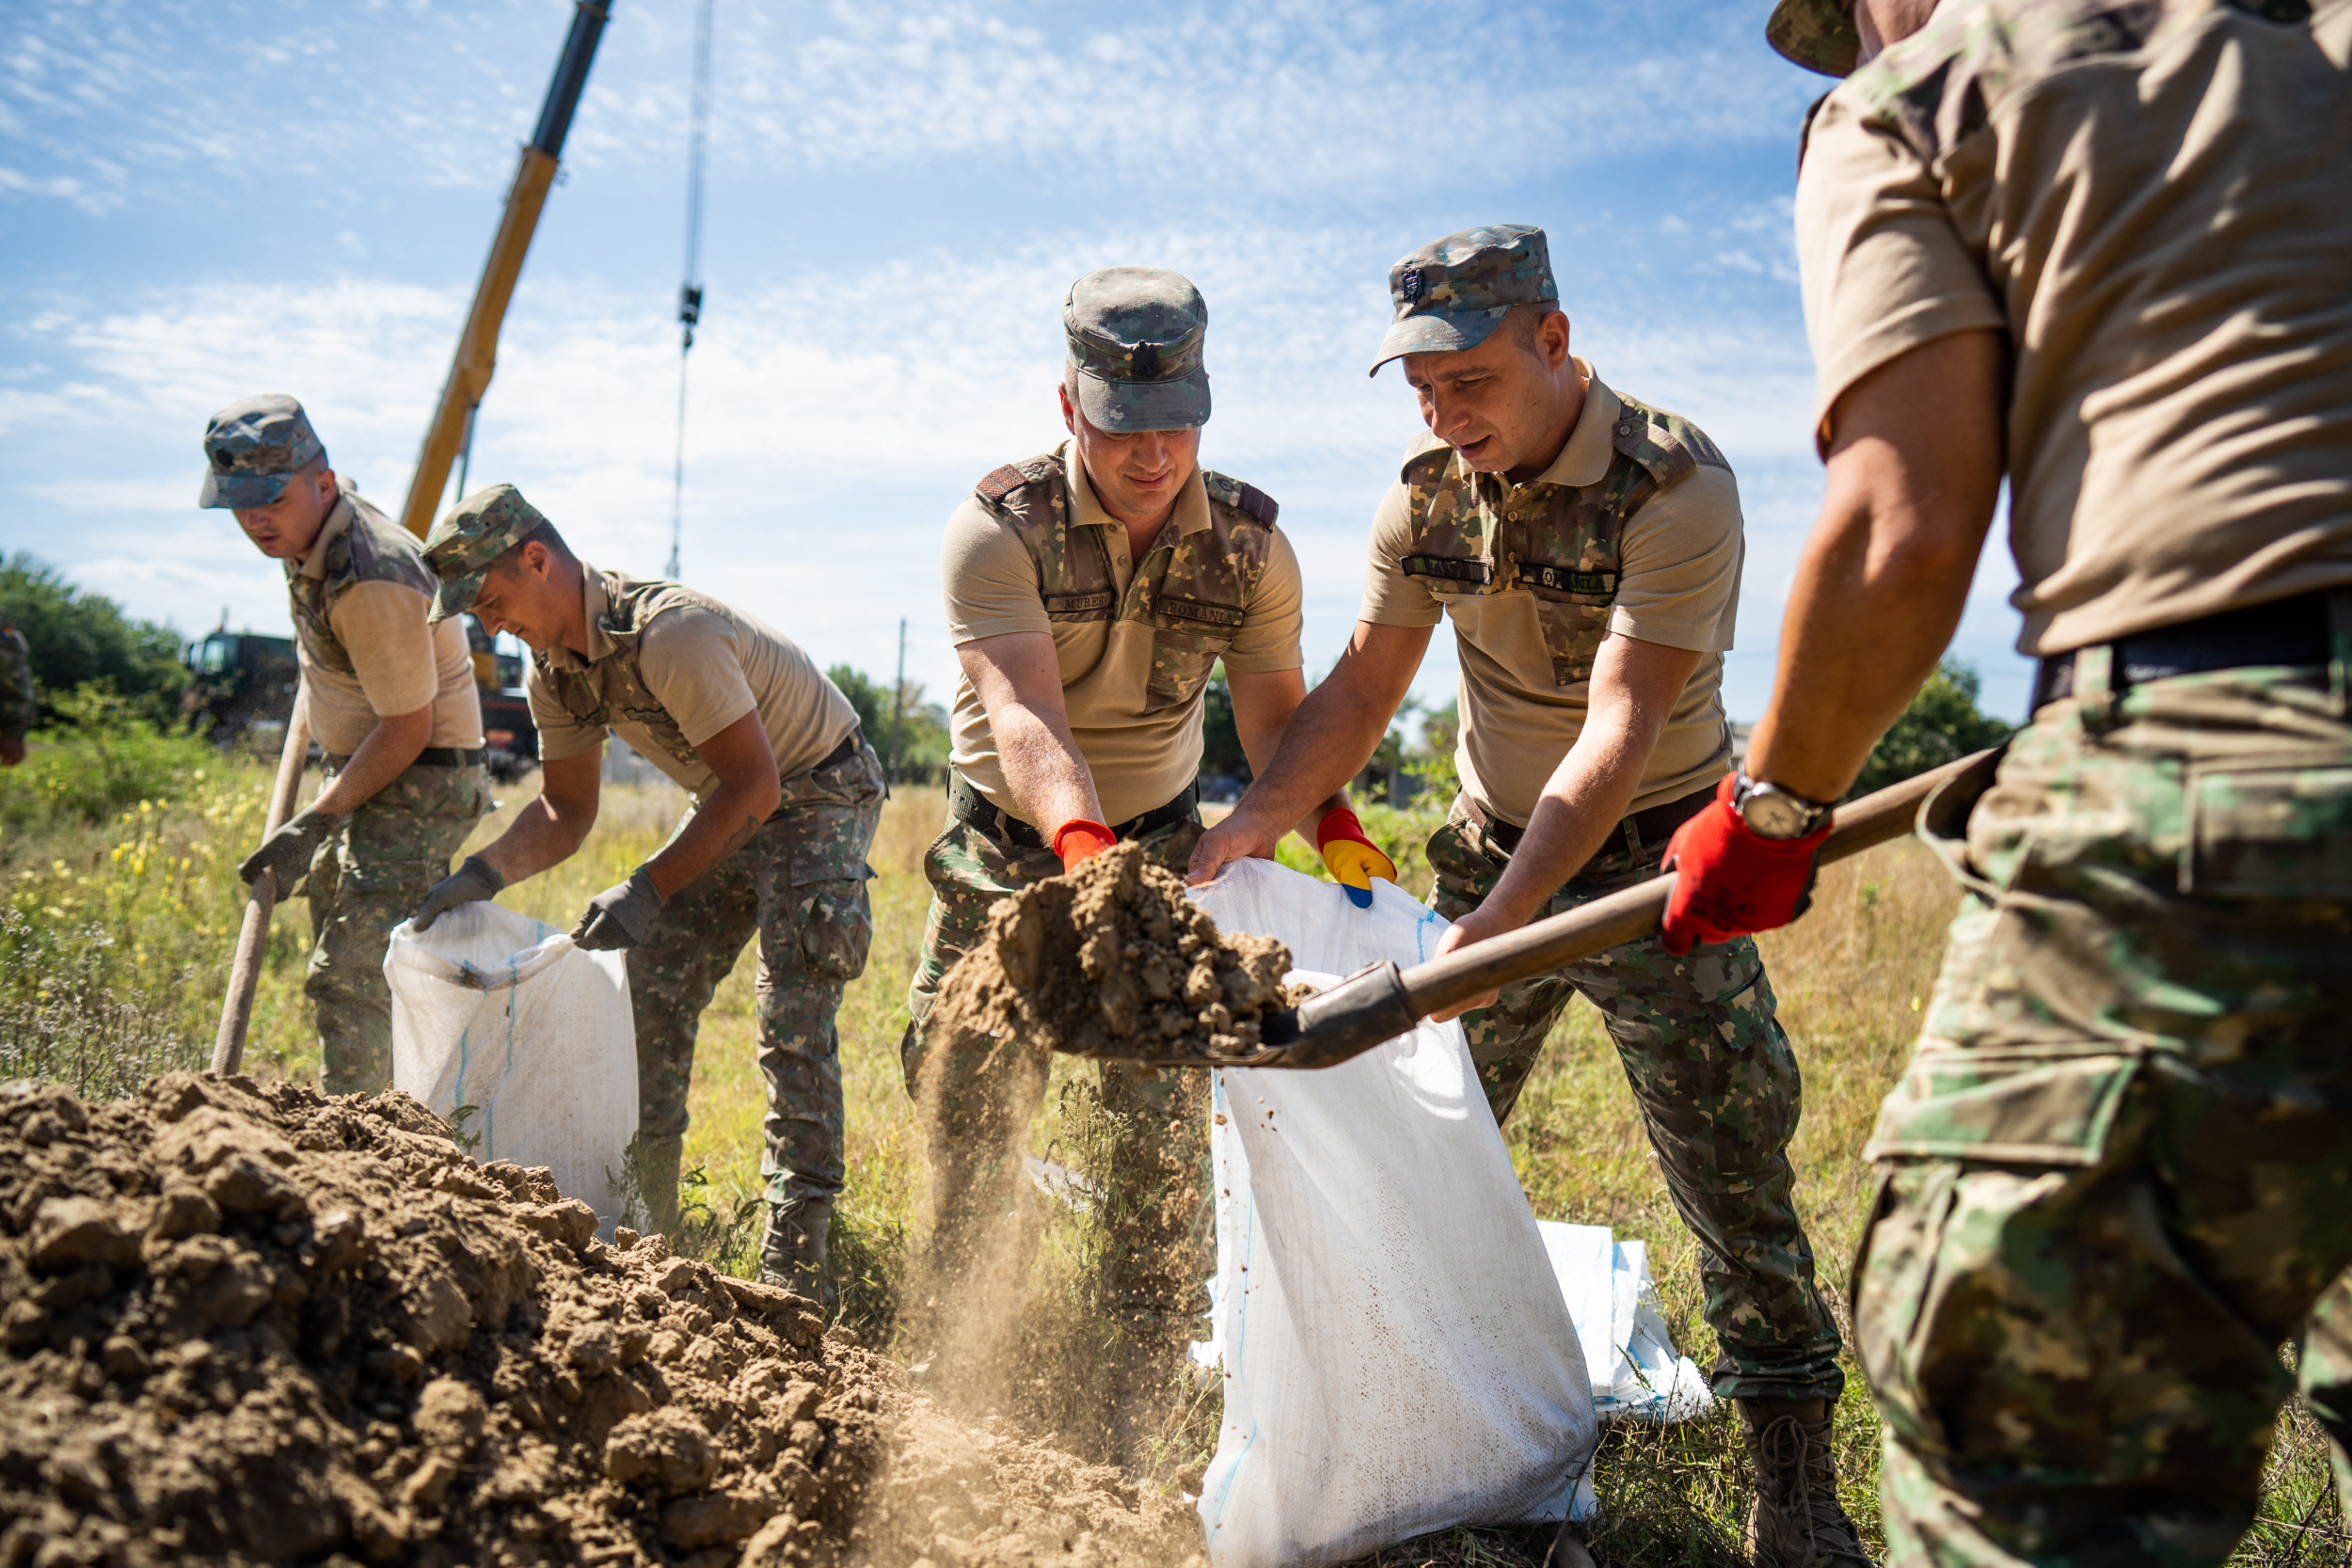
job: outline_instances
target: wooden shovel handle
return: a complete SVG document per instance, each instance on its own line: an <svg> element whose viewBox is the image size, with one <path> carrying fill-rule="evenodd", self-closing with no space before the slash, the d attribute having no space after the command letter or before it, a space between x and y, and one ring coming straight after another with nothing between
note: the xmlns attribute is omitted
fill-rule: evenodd
<svg viewBox="0 0 2352 1568"><path fill-rule="evenodd" d="M1659 931L1675 879L1671 872L1513 931L1405 970L1401 977L1411 1010L1422 1018L1512 982L1537 974ZM1924 801L1943 784L1980 770L1988 782L2001 753L1998 749L1977 752L1838 807L1831 833L1818 853L1818 863L1834 862L1905 834L1914 828Z"/></svg>
<svg viewBox="0 0 2352 1568"><path fill-rule="evenodd" d="M257 987L261 954L278 893L275 872L263 872L252 885L233 955L229 985L213 1054L211 1071L223 1075L236 1072L240 1068ZM264 841L293 816L310 743L306 705L299 694L290 716L263 832Z"/></svg>

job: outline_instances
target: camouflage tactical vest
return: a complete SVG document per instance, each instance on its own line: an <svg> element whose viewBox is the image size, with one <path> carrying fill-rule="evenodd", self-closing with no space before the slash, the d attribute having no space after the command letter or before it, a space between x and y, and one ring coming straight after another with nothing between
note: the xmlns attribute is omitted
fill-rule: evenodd
<svg viewBox="0 0 2352 1568"><path fill-rule="evenodd" d="M1729 468L1722 453L1699 428L1678 416L1653 409L1620 394L1622 408L1613 434L1613 459L1599 482L1583 487L1534 482L1514 488L1500 475L1474 473L1462 466L1450 447L1439 445L1407 458L1401 474L1410 497L1410 547L1399 562L1404 574L1426 578L1429 591L1443 602L1525 589L1534 595L1557 686L1587 680L1608 626L1619 581L1621 538L1627 520L1663 490L1688 477L1702 464Z"/></svg>
<svg viewBox="0 0 2352 1568"><path fill-rule="evenodd" d="M420 541L355 492L344 491L342 499L353 513L347 529L326 546L323 575L313 579L296 562L287 562L292 613L305 655L317 666L344 674L356 674L356 665L333 630L330 614L343 594L360 581L390 580L415 589L430 600L438 587L437 577L423 562Z"/></svg>
<svg viewBox="0 0 2352 1568"><path fill-rule="evenodd" d="M684 606L698 607L733 619L726 607L675 582L634 579L618 573L599 570L607 606L596 626L613 645L612 653L582 668L557 669L544 653L533 650L533 661L543 684L564 710L584 726L606 728L623 720L644 727L653 742L687 768L700 766L702 758L646 685L639 669L644 628L662 611Z"/></svg>
<svg viewBox="0 0 2352 1568"><path fill-rule="evenodd" d="M1073 530L1064 463L1058 454L1049 453L994 469L975 487L987 510L1012 529L1033 559L1048 620L1057 624L1123 620L1138 621L1152 629L1153 657L1144 710L1153 713L1196 700L1216 663L1238 634L1267 566L1279 506L1263 491L1214 471L1202 470L1211 521L1208 529L1177 537L1172 547L1157 546L1138 564L1121 604L1108 550L1100 529Z"/></svg>

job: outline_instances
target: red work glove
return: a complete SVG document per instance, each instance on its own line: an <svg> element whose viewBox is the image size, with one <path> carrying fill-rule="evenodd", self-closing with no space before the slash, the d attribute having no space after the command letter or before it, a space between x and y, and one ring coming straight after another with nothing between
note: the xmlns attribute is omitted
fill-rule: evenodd
<svg viewBox="0 0 2352 1568"><path fill-rule="evenodd" d="M1392 861L1365 834L1359 818L1352 810L1342 806L1327 813L1317 825L1316 846L1334 879L1342 885L1352 904L1360 909L1369 909L1374 901L1369 882L1375 878L1395 882L1397 874Z"/></svg>
<svg viewBox="0 0 2352 1568"><path fill-rule="evenodd" d="M1107 826L1087 819L1073 819L1061 825L1052 835L1051 847L1062 862L1065 875L1089 859L1113 847L1116 842L1115 835Z"/></svg>
<svg viewBox="0 0 2352 1568"><path fill-rule="evenodd" d="M1832 830L1828 825L1803 838L1779 841L1756 834L1731 808L1737 774L1724 776L1712 801L1680 827L1671 838L1661 867L1678 873L1662 923L1663 946L1674 955L1687 954L1695 942L1715 942L1790 924L1808 905L1816 853Z"/></svg>

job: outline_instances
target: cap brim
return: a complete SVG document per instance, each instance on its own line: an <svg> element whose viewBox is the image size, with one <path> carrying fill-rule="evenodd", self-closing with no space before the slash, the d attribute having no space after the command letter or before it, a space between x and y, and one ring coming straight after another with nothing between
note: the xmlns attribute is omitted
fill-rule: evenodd
<svg viewBox="0 0 2352 1568"><path fill-rule="evenodd" d="M1765 24L1768 43L1785 58L1807 70L1840 78L1850 75L1859 64L1860 36L1852 12L1852 0L1778 0Z"/></svg>
<svg viewBox="0 0 2352 1568"><path fill-rule="evenodd" d="M1505 305L1471 310L1419 313L1392 323L1384 337L1368 374L1375 374L1382 364L1410 354L1459 352L1484 343L1513 308Z"/></svg>
<svg viewBox="0 0 2352 1568"><path fill-rule="evenodd" d="M283 492L289 475L221 474L208 471L199 486L199 508L245 509L263 506L278 500Z"/></svg>
<svg viewBox="0 0 2352 1568"><path fill-rule="evenodd" d="M472 607L486 577L486 569L441 581L435 594L428 615L428 622L437 624L465 612Z"/></svg>
<svg viewBox="0 0 2352 1568"><path fill-rule="evenodd" d="M1090 425L1112 434L1194 428L1206 424L1212 409L1207 372L1200 370L1180 379L1155 382L1114 381L1082 370L1076 377L1079 408Z"/></svg>

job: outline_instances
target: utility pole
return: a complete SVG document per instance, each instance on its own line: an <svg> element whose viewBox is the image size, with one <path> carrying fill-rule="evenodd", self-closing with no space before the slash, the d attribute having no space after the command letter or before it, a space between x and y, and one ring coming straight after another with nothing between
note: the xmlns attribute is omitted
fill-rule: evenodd
<svg viewBox="0 0 2352 1568"><path fill-rule="evenodd" d="M900 622L897 677L895 682L891 734L889 741L889 753L885 768L885 783L895 784L898 777L897 770L904 704L907 620L903 616Z"/></svg>

